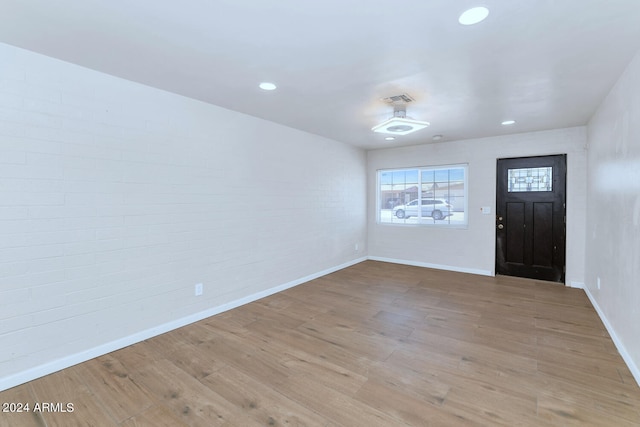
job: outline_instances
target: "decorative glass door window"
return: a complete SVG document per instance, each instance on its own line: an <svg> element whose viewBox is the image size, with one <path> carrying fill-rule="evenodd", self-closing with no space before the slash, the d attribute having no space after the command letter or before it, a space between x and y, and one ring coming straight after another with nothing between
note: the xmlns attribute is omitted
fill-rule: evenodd
<svg viewBox="0 0 640 427"><path fill-rule="evenodd" d="M537 168L508 169L508 192L548 192L553 191L552 184L552 167L541 167Z"/></svg>

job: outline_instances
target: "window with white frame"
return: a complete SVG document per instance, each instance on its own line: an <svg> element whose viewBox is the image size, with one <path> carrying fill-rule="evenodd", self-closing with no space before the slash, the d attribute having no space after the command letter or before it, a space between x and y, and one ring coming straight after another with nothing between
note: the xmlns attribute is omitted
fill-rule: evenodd
<svg viewBox="0 0 640 427"><path fill-rule="evenodd" d="M377 176L377 198L378 222L385 224L417 224L431 226L449 226L453 225L466 226L468 221L467 212L467 164L463 165L452 165L398 169L379 170Z"/></svg>

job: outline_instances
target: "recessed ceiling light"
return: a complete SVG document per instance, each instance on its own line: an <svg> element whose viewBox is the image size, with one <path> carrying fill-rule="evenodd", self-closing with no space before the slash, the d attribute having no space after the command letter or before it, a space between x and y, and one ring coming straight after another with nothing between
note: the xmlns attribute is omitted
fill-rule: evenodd
<svg viewBox="0 0 640 427"><path fill-rule="evenodd" d="M387 141L391 141L395 140L395 137L389 136L390 137L385 137L386 142Z"/></svg>
<svg viewBox="0 0 640 427"><path fill-rule="evenodd" d="M263 82L261 83L260 83L259 87L264 90L269 91L275 90L277 87L274 83L268 82Z"/></svg>
<svg viewBox="0 0 640 427"><path fill-rule="evenodd" d="M439 141L443 139L443 135L439 134L437 135L435 135L431 138L435 141Z"/></svg>
<svg viewBox="0 0 640 427"><path fill-rule="evenodd" d="M459 23L463 25L473 25L478 23L486 19L489 14L489 10L485 7L479 6L481 7L475 7L467 10L460 15L459 19Z"/></svg>
<svg viewBox="0 0 640 427"><path fill-rule="evenodd" d="M506 120L502 122L501 121L501 125L505 126L512 125L516 123L515 120Z"/></svg>

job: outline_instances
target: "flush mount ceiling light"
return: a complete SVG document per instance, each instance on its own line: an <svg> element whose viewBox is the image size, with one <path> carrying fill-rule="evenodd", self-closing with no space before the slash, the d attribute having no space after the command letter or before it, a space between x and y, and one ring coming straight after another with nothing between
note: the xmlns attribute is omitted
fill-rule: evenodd
<svg viewBox="0 0 640 427"><path fill-rule="evenodd" d="M277 87L274 83L268 82L263 82L259 84L259 86L260 88L266 91L271 91L276 89Z"/></svg>
<svg viewBox="0 0 640 427"><path fill-rule="evenodd" d="M473 25L478 23L486 19L489 14L489 10L485 7L479 6L481 7L475 7L467 10L462 13L459 18L459 23L463 25Z"/></svg>
<svg viewBox="0 0 640 427"><path fill-rule="evenodd" d="M406 117L406 113L404 109L396 109L394 112L394 117L387 120L382 123L377 125L372 128L374 132L393 135L406 135L411 133L428 127L431 123L412 119Z"/></svg>

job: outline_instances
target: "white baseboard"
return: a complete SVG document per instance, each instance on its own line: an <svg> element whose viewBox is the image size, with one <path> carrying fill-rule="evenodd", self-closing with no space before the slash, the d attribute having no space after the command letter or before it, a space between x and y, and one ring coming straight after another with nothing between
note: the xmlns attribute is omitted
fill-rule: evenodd
<svg viewBox="0 0 640 427"><path fill-rule="evenodd" d="M624 345L617 335L613 327L608 320L604 313L599 306L596 300L587 287L583 285L582 288L588 297L608 332L612 339L617 349L633 376L639 387L640 385L640 369L626 349Z"/></svg>
<svg viewBox="0 0 640 427"><path fill-rule="evenodd" d="M134 344L184 326L263 298L356 264L365 261L367 257L362 257L274 287L247 296L188 316L165 323L110 342L76 353L61 358L5 377L0 378L0 392L16 386L75 365Z"/></svg>
<svg viewBox="0 0 640 427"><path fill-rule="evenodd" d="M423 262L389 258L373 256L368 257L369 260L393 263L398 264L436 269L450 271L465 273L468 273L486 276L494 276L493 272L486 270L477 269L460 267L428 263Z"/></svg>

